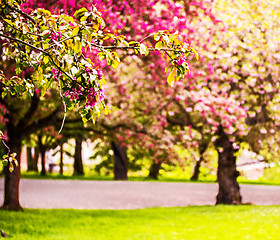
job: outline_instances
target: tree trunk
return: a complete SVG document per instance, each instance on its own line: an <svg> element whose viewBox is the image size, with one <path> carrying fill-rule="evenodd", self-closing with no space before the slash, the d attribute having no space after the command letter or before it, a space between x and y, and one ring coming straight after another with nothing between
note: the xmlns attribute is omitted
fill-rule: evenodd
<svg viewBox="0 0 280 240"><path fill-rule="evenodd" d="M120 144L113 142L112 141L112 146L114 154L114 179L117 180L127 180L127 165L128 161L126 152L126 148L124 147Z"/></svg>
<svg viewBox="0 0 280 240"><path fill-rule="evenodd" d="M203 156L201 155L199 160L197 161L196 162L193 173L192 177L190 179L193 181L197 181L199 178L201 164L203 160Z"/></svg>
<svg viewBox="0 0 280 240"><path fill-rule="evenodd" d="M161 164L161 162L155 163L157 162L153 162L150 168L149 175L147 176L153 179L156 179L157 180L159 175L159 171L161 167L162 162Z"/></svg>
<svg viewBox="0 0 280 240"><path fill-rule="evenodd" d="M35 148L33 148L34 149L34 155L32 154L32 148L29 147L27 147L27 171L33 171L38 172L38 165L39 151L37 147Z"/></svg>
<svg viewBox="0 0 280 240"><path fill-rule="evenodd" d="M191 180L196 181L198 180L200 172L201 162L202 164L204 157L203 159L203 155L206 150L209 143L209 141L207 140L203 141L202 141L199 146L199 151L200 157L198 161L196 162L192 177L191 176Z"/></svg>
<svg viewBox="0 0 280 240"><path fill-rule="evenodd" d="M215 142L216 149L218 150L218 165L217 178L219 187L219 191L216 200L216 204L241 204L241 200L240 189L237 180L239 173L236 169L236 158L234 155L234 149L228 137L224 131L222 126L220 126L217 132L218 136L219 136Z"/></svg>
<svg viewBox="0 0 280 240"><path fill-rule="evenodd" d="M46 175L45 160L46 147L43 144L42 140L42 136L40 135L38 135L38 145L41 157L41 175L44 176Z"/></svg>
<svg viewBox="0 0 280 240"><path fill-rule="evenodd" d="M20 171L20 166L21 144L21 140L19 139L10 139L7 144L7 145L10 149L10 153L15 153L17 154L16 158L18 162L18 166L17 167L14 163L14 169L11 173L9 170L9 165L8 165L4 167L5 179L4 186L5 184L4 197L4 202L2 208L7 210L11 210L18 211L23 209L20 205L19 200L19 193Z"/></svg>
<svg viewBox="0 0 280 240"><path fill-rule="evenodd" d="M74 160L74 171L73 175L84 175L83 163L82 160L82 139L78 137L76 139L75 149Z"/></svg>
<svg viewBox="0 0 280 240"><path fill-rule="evenodd" d="M60 175L63 175L63 143L61 143L60 146Z"/></svg>
<svg viewBox="0 0 280 240"><path fill-rule="evenodd" d="M45 164L46 166L45 160L46 150L43 146L40 151L41 155L41 174L42 176L46 176L46 171Z"/></svg>
<svg viewBox="0 0 280 240"><path fill-rule="evenodd" d="M26 151L27 155L26 154L27 160L27 171L33 171L32 168L32 162L33 158L32 153L32 148L30 147L26 147Z"/></svg>

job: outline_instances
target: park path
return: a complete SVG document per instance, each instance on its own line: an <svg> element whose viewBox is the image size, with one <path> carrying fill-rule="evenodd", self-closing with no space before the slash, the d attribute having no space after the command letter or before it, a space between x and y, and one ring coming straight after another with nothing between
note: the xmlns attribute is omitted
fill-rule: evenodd
<svg viewBox="0 0 280 240"><path fill-rule="evenodd" d="M218 188L217 184L203 183L185 183L163 182L142 182L102 181L70 180L34 180L22 179L20 183L20 201L23 208L64 208L87 209L135 209L155 207L187 206L188 205L214 205ZM243 198L243 202L248 202L258 205L280 205L280 186L248 185L241 185L241 193ZM4 184L4 180L0 178L0 205L3 205Z"/></svg>

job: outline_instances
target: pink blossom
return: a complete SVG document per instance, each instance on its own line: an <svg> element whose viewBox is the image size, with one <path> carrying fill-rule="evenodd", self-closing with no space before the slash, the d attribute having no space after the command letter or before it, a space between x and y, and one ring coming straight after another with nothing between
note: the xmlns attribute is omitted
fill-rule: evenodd
<svg viewBox="0 0 280 240"><path fill-rule="evenodd" d="M87 66L85 66L85 67L87 74L88 74L92 73L92 69L91 69Z"/></svg>
<svg viewBox="0 0 280 240"><path fill-rule="evenodd" d="M54 76L54 78L57 82L59 79L60 76L61 78L61 72L59 72L55 67L54 69L53 67L52 72Z"/></svg>
<svg viewBox="0 0 280 240"><path fill-rule="evenodd" d="M71 91L65 91L64 95L67 97L69 97L71 101L76 100L78 100L80 95L83 95L83 92L82 92L80 87L76 88L71 89Z"/></svg>
<svg viewBox="0 0 280 240"><path fill-rule="evenodd" d="M176 66L181 65L185 62L186 58L185 60L185 55L182 55L179 59L175 60L173 60L173 62Z"/></svg>
<svg viewBox="0 0 280 240"><path fill-rule="evenodd" d="M87 92L87 100L86 105L87 107L91 107L91 108L93 107L99 102L103 101L105 98L105 96L103 90L101 89L97 91L94 90L94 88L90 88Z"/></svg>
<svg viewBox="0 0 280 240"><path fill-rule="evenodd" d="M97 72L98 79L101 79L103 75L103 72L99 69L96 70Z"/></svg>

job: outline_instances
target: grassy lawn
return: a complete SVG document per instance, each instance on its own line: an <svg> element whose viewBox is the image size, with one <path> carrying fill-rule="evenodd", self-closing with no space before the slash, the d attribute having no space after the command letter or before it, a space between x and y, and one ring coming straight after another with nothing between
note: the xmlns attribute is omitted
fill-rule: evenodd
<svg viewBox="0 0 280 240"><path fill-rule="evenodd" d="M45 176L41 176L40 173L32 172L22 172L21 174L21 178L30 179L43 179L64 180L102 180L109 181L113 180L113 176L88 175L84 176L61 175L55 173L53 174L49 174ZM147 181L168 182L192 182L211 183L215 183L216 181L216 176L209 176L204 178L200 178L200 180L196 181L191 181L191 180L187 178L171 176L172 177L166 176L159 176L159 179L157 180L145 177L129 177L128 180L131 181ZM278 179L272 179L266 180L268 179L250 180L238 177L238 182L241 184L252 184L273 185L280 185L280 180Z"/></svg>
<svg viewBox="0 0 280 240"><path fill-rule="evenodd" d="M271 239L275 240L280 239L280 206L201 206L178 208L157 208L138 210L35 210L27 209L23 212L9 212L0 210L0 228L11 235L12 239L23 240L38 240L42 239L46 240L50 239L55 240L65 239L78 240L112 240L116 239L121 240L146 240L183 240L181 239L200 240L217 239L226 240L247 239L252 240L257 239L262 240L267 239Z"/></svg>

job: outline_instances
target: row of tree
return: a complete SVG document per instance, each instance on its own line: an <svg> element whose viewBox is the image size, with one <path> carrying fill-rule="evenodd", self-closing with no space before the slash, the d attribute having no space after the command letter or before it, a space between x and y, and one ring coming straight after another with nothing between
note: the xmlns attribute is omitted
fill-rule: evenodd
<svg viewBox="0 0 280 240"><path fill-rule="evenodd" d="M3 120L8 136L8 144L19 156L23 138L27 140L32 133L38 135L38 142L44 154L43 142L47 140L44 128L52 125L56 130L49 141L53 143L62 138L74 137L78 139L92 137L99 138L113 149L116 172L120 168L126 171L126 149L133 149L140 155L150 157L153 163L151 173L156 176L162 162L169 163L189 161L179 156L176 147L185 148L197 158L197 169L208 147L212 146L218 151L218 166L217 177L219 185L219 191L216 203L238 204L242 202L238 184L236 180L239 174L236 168L236 154L242 143L246 143L255 152L262 155L268 160L278 160L279 146L278 142L279 112L279 64L280 60L279 47L279 3L275 1L256 3L249 1L237 1L230 3L226 1L214 1L210 2L202 0L190 1L186 0L178 1L165 0L125 1L109 1L95 1L96 6L101 12L107 24L105 30L115 34L126 36L127 41L135 40L131 44L134 48L138 46L143 55L139 58L135 53L135 49L129 49L124 52L117 49L119 61L117 69L108 68L106 64L114 65L115 55L111 55L111 60L101 61L95 58L93 53L87 53L92 60L93 69L102 69L107 82L102 88L106 95L105 102L111 113L106 116L101 115L94 125L89 122L82 124L79 115L74 109L69 112L60 136L58 132L61 124L64 120L64 112L61 102L69 106L68 99L61 101L61 92L53 87L44 94L33 93L31 97L27 95L20 99L1 96L1 108L4 116ZM168 65L162 58L161 53L154 52L147 55L149 47L157 40L156 48L162 48L170 38L165 35L153 35L157 31L170 29L179 31L199 52L199 61L191 57L188 63L184 55L174 57L171 53L165 52L174 68L164 72ZM73 10L82 6L90 7L91 3L84 1L62 1L53 2L27 1L23 7L27 9L31 8L44 7L55 13L61 14L61 9L70 15L74 14ZM17 167L13 173L6 172L5 189L18 189L18 184L8 185L20 178ZM4 208L20 209L19 201L5 192ZM74 100L81 95L77 86L75 92L68 87L63 90ZM3 58L4 51L2 55L2 69L6 69L15 63ZM102 36L97 35L93 43L100 47L103 43ZM25 78L35 74L30 71L25 71ZM88 118L88 111L83 111L82 115L83 119ZM182 75L187 76L179 81L175 81ZM145 35L145 39L146 47L141 44ZM70 48L76 48L75 44L69 44ZM110 36L115 41L124 41ZM55 72L55 77L59 77L60 73ZM173 40L172 47L176 45Z"/></svg>

